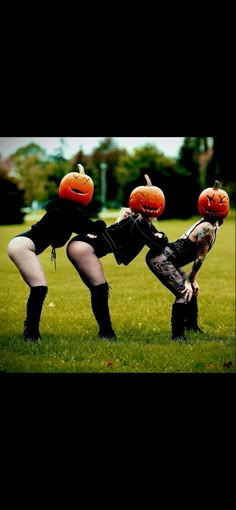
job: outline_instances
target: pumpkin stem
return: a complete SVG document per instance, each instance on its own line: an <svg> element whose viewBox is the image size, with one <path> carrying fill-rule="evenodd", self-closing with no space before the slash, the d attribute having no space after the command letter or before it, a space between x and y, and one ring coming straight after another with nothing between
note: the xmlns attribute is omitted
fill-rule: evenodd
<svg viewBox="0 0 236 510"><path fill-rule="evenodd" d="M149 186L153 186L152 185L151 181L148 175L146 173L144 176L146 180L147 184L145 185Z"/></svg>
<svg viewBox="0 0 236 510"><path fill-rule="evenodd" d="M77 164L77 167L80 173L84 174L85 173L84 168L81 164Z"/></svg>
<svg viewBox="0 0 236 510"><path fill-rule="evenodd" d="M219 188L220 182L217 180L216 179L213 187L214 190L218 190Z"/></svg>

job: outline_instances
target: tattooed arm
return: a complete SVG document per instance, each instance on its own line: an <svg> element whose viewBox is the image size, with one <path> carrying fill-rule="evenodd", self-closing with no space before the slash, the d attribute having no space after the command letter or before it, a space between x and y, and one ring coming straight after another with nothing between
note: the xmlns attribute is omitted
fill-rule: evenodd
<svg viewBox="0 0 236 510"><path fill-rule="evenodd" d="M209 250L212 237L213 229L212 225L208 223L203 223L197 226L192 235L192 240L196 241L197 247L197 256L193 263L191 270L187 276L186 281L185 287L187 292L186 296L188 301L190 301L193 294L197 295L199 288L198 284L196 280L197 275L204 261Z"/></svg>

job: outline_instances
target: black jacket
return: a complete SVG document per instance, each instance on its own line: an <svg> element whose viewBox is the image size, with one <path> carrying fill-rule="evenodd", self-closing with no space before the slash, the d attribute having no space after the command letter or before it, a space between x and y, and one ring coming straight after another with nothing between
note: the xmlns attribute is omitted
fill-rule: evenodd
<svg viewBox="0 0 236 510"><path fill-rule="evenodd" d="M126 218L108 227L102 232L102 236L110 247L115 257L118 264L128 265L139 253L146 244L150 248L155 249L155 253L157 254L162 252L168 243L168 239L163 232L158 231L151 222L145 220L137 214L133 213ZM161 238L155 235L155 233L163 234Z"/></svg>
<svg viewBox="0 0 236 510"><path fill-rule="evenodd" d="M98 234L107 227L103 220L93 221L87 217L86 208L75 202L66 199L56 198L49 202L46 207L46 214L36 223L32 225L31 229L20 234L20 236L25 236L29 238L34 242L37 254L41 253L50 245L54 248L63 247L73 233L89 233Z"/></svg>

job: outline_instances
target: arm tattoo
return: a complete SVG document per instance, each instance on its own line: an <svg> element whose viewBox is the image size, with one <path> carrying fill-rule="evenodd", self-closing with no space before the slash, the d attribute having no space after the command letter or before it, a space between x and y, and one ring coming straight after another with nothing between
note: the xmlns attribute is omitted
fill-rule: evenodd
<svg viewBox="0 0 236 510"><path fill-rule="evenodd" d="M202 256L200 257L205 257L208 251L210 246L210 242L212 237L212 229L209 227L203 227L198 234L197 246L198 250L198 255Z"/></svg>
<svg viewBox="0 0 236 510"><path fill-rule="evenodd" d="M197 258L194 262L190 273L189 276L188 280L191 282L193 282L195 276L201 267L204 261L204 258L200 257L197 257Z"/></svg>
<svg viewBox="0 0 236 510"><path fill-rule="evenodd" d="M210 226L208 227L202 227L198 234L197 247L197 257L193 263L193 265L190 273L188 279L191 282L193 282L197 273L200 269L204 261L210 246L210 242L212 237L212 230Z"/></svg>

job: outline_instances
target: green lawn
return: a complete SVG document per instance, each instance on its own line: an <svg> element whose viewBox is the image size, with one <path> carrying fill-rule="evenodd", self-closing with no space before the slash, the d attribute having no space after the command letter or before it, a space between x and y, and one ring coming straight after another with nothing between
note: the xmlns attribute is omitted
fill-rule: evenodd
<svg viewBox="0 0 236 510"><path fill-rule="evenodd" d="M199 324L205 330L203 335L192 333L187 335L188 339L186 343L172 342L170 334L170 314L174 297L154 276L148 269L145 263L146 247L128 267L118 266L112 254L102 259L107 280L111 287L109 304L114 328L117 335L117 342L111 343L97 339L98 328L91 311L89 292L66 257L65 248L57 249L57 272L51 259L49 248L40 256L47 278L49 288L42 313L41 328L42 341L36 345L23 342L22 334L26 303L29 291L14 265L7 256L7 246L10 239L30 226L32 220L23 225L0 226L0 265L1 281L0 304L0 371L10 373L47 373L51 372L76 373L224 373L235 372L235 217L232 211L219 232L217 241L207 258L199 274L198 281L200 286L199 309ZM171 241L176 240L197 218L186 220L158 220L158 228L166 233ZM114 222L114 218L107 218L107 224ZM230 367L223 366L229 362L233 362Z"/></svg>

